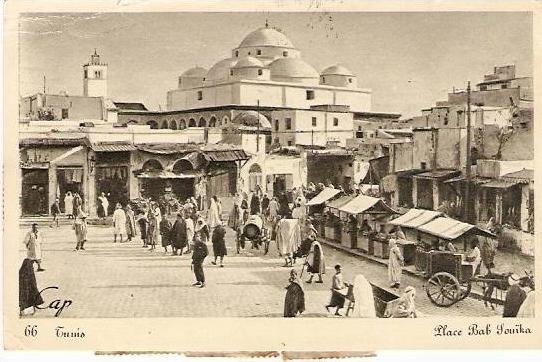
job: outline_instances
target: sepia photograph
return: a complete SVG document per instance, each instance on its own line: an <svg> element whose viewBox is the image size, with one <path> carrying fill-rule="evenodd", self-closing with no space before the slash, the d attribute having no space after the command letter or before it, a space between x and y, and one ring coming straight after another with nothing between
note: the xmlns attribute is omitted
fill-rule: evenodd
<svg viewBox="0 0 542 362"><path fill-rule="evenodd" d="M38 334L40 320L52 320L54 338L84 339L88 330L66 327L61 321L113 318L125 323L144 318L225 318L276 320L319 320L323 326L362 318L406 326L419 320L435 321L425 337L451 336L456 331L440 320L487 318L492 324L462 324L465 335L532 334L535 315L535 253L534 38L533 11L327 11L320 2L311 2L305 11L271 10L251 11L123 11L31 11L19 12L11 30L16 43L17 86L6 97L17 101L17 113L8 119L18 146L18 155L6 153L18 167L3 170L14 178L16 187L3 196L17 201L9 211L19 221L12 231L17 238L3 248L17 268L4 278L15 284L8 297L19 307L3 311L25 326L24 335Z"/></svg>

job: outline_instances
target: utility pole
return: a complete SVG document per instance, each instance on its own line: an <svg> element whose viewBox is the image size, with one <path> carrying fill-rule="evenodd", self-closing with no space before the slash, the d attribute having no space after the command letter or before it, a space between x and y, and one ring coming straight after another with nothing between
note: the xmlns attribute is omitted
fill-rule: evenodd
<svg viewBox="0 0 542 362"><path fill-rule="evenodd" d="M43 92L45 95L46 91L46 77L44 74L43 79Z"/></svg>
<svg viewBox="0 0 542 362"><path fill-rule="evenodd" d="M257 152L259 152L259 145L260 141L259 137L260 133L260 122L259 115L260 117L259 108L259 104L260 102L258 98L257 103L257 144L256 142L257 148Z"/></svg>
<svg viewBox="0 0 542 362"><path fill-rule="evenodd" d="M467 126L466 155L466 183L465 187L464 208L464 217L466 222L471 222L470 207L470 195L471 173L471 163L472 165L471 156L471 91L470 80L467 87Z"/></svg>

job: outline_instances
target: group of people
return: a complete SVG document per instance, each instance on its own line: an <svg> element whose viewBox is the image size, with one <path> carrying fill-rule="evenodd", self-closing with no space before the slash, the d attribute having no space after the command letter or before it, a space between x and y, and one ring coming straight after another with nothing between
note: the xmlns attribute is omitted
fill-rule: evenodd
<svg viewBox="0 0 542 362"><path fill-rule="evenodd" d="M77 216L82 210L83 201L80 194L76 192L67 191L65 195L63 200L64 212L68 219L76 219ZM50 227L59 227L59 218L62 213L60 199L61 198L57 197L52 204L50 208L51 214L53 217L53 221Z"/></svg>

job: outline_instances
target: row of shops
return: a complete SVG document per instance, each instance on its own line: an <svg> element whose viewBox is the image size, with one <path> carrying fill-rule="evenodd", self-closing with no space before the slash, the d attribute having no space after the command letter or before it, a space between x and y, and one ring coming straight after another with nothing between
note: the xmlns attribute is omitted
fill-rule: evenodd
<svg viewBox="0 0 542 362"><path fill-rule="evenodd" d="M381 199L363 195L344 195L341 191L331 188L326 188L307 203L308 211L311 217L320 237L331 243L339 244L345 248L358 250L370 256L385 259L389 258L389 240L394 238L402 252L406 266L411 266L421 271L426 270L428 255L431 251L442 250L445 244L451 242L456 245L457 250L467 251L469 241L474 237L484 237L495 238L493 234L482 228L451 218L440 212L413 208L402 214L392 208Z"/></svg>

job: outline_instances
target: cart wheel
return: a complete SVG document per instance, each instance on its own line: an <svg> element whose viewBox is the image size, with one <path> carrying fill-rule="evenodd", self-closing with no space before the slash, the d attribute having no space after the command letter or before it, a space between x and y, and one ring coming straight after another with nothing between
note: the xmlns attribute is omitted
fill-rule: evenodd
<svg viewBox="0 0 542 362"><path fill-rule="evenodd" d="M472 286L471 282L465 282L461 284L461 292L459 296L458 301L460 301L464 299L470 294L472 287Z"/></svg>
<svg viewBox="0 0 542 362"><path fill-rule="evenodd" d="M449 307L458 301L462 291L461 287L457 279L452 274L445 272L439 272L430 277L425 286L426 293L432 303L441 307Z"/></svg>

